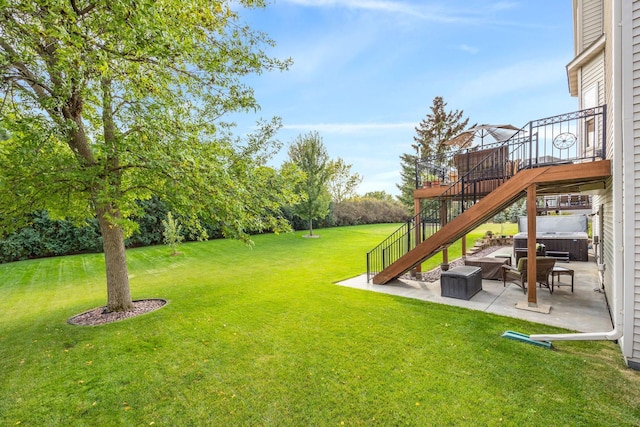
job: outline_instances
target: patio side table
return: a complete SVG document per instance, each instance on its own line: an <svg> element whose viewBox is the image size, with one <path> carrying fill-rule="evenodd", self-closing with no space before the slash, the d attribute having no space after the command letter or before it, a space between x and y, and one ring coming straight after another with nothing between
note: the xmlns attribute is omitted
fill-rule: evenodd
<svg viewBox="0 0 640 427"><path fill-rule="evenodd" d="M567 275L571 277L571 292L574 293L574 270L564 267L558 266L554 266L554 267L551 273L552 279L552 286L554 285L560 287L560 275ZM556 285L554 282L555 278L557 278L558 282Z"/></svg>

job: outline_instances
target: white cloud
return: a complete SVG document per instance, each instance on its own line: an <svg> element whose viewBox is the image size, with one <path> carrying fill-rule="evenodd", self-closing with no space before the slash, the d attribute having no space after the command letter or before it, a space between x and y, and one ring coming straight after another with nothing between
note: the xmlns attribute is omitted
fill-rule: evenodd
<svg viewBox="0 0 640 427"><path fill-rule="evenodd" d="M475 47L467 45L468 44L462 44L458 46L458 49L464 52L465 52L476 55L479 51L479 49Z"/></svg>
<svg viewBox="0 0 640 427"><path fill-rule="evenodd" d="M414 3L399 1L373 0L285 0L285 2L301 6L321 8L326 7L344 8L348 9L400 14L410 16L424 20L447 23L464 22L470 22L470 17L465 14L450 10L450 7L443 7L432 4L425 4L420 2Z"/></svg>
<svg viewBox="0 0 640 427"><path fill-rule="evenodd" d="M419 8L410 4L398 1L370 0L286 0L287 2L298 5L310 7L342 7L352 9L373 10L378 11L400 13L412 15L419 15Z"/></svg>
<svg viewBox="0 0 640 427"><path fill-rule="evenodd" d="M497 1L499 2L493 3L490 7L491 9L497 11L507 10L516 8L519 5L515 2L511 1Z"/></svg>
<svg viewBox="0 0 640 427"><path fill-rule="evenodd" d="M342 33L329 35L313 40L301 40L299 44L292 47L294 62L289 75L293 74L298 78L304 81L313 78L319 78L331 72L336 72L343 69L348 66L350 62L362 52L367 50L372 43L373 37L369 38L367 34L355 34ZM344 48L337 49L337 45Z"/></svg>
<svg viewBox="0 0 640 427"><path fill-rule="evenodd" d="M489 2L483 2L480 8L476 2L456 2L455 5L445 0L407 0L403 1L387 0L281 0L285 3L306 7L321 8L339 8L362 11L379 12L385 14L391 14L402 15L424 21L446 24L460 24L489 26L498 26L536 28L546 28L545 23L528 23L521 20L502 20L496 15L521 8L520 2L504 0Z"/></svg>
<svg viewBox="0 0 640 427"><path fill-rule="evenodd" d="M549 59L541 61L523 61L487 71L468 81L461 84L457 87L457 98L470 102L471 100L503 98L507 94L518 93L522 96L535 88L545 87L564 78L563 72L566 60L560 59Z"/></svg>
<svg viewBox="0 0 640 427"><path fill-rule="evenodd" d="M334 133L347 133L351 134L356 133L361 133L373 131L405 129L413 129L417 125L412 122L399 122L397 123L317 123L284 125L283 129L300 130L315 130L319 132Z"/></svg>

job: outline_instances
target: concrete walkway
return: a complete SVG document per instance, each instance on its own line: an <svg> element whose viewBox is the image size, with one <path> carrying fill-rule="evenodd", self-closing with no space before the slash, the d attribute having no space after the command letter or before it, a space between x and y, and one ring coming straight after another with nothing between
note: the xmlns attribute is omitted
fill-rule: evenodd
<svg viewBox="0 0 640 427"><path fill-rule="evenodd" d="M553 295L545 288L537 288L537 304L552 306L548 314L515 308L517 303L527 301L527 297L519 286L507 283L506 288L501 280L491 280L483 279L481 291L468 300L445 297L441 296L440 281L425 282L403 278L395 280L385 285L375 285L366 281L366 274L337 283L338 285L438 303L478 310L581 332L605 332L613 329L607 307L604 293L600 291L600 282L596 264L592 262L557 262L558 266L574 269L574 293L571 292L571 277L563 275L556 282ZM525 333L536 333L536 331L528 331ZM498 252L487 256L495 256Z"/></svg>

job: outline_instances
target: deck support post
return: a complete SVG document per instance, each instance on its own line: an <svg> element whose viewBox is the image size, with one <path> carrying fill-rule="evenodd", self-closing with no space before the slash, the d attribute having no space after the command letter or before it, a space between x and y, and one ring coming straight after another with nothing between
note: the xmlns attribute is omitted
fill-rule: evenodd
<svg viewBox="0 0 640 427"><path fill-rule="evenodd" d="M537 306L536 281L537 272L536 251L536 198L537 184L533 183L527 189L527 260L528 258L527 269L528 305L533 307Z"/></svg>
<svg viewBox="0 0 640 427"><path fill-rule="evenodd" d="M440 222L442 229L447 223L447 204L443 197L441 202L440 211ZM441 271L448 271L449 267L448 254L448 246L443 249L442 254L442 258Z"/></svg>
<svg viewBox="0 0 640 427"><path fill-rule="evenodd" d="M463 260L466 259L467 250L466 239L466 234L462 236L461 241L461 251Z"/></svg>
<svg viewBox="0 0 640 427"><path fill-rule="evenodd" d="M415 225L414 223L415 237L415 246L418 246L422 241L421 237L421 233L422 227L420 215L421 209L421 199L417 198L414 198L414 217ZM417 273L421 273L421 264L417 264L413 271L416 275Z"/></svg>

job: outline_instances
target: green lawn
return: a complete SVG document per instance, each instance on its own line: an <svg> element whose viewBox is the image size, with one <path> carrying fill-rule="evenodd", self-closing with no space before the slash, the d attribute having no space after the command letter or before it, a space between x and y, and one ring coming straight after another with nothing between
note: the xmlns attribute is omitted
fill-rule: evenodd
<svg viewBox="0 0 640 427"><path fill-rule="evenodd" d="M337 286L332 283L365 272L365 253L395 229L396 224L319 230L320 239L304 239L301 233L256 236L254 248L224 240L181 245L182 256L171 257L167 247L142 248L128 251L133 298L166 298L170 304L153 313L98 327L73 326L65 323L70 316L106 303L102 256L96 255L73 256L0 265L0 425L67 425L188 426L429 425L629 425L640 425L640 374L624 367L618 346L607 342L556 342L552 351L499 337L506 330L549 332L560 330L499 316Z"/></svg>

